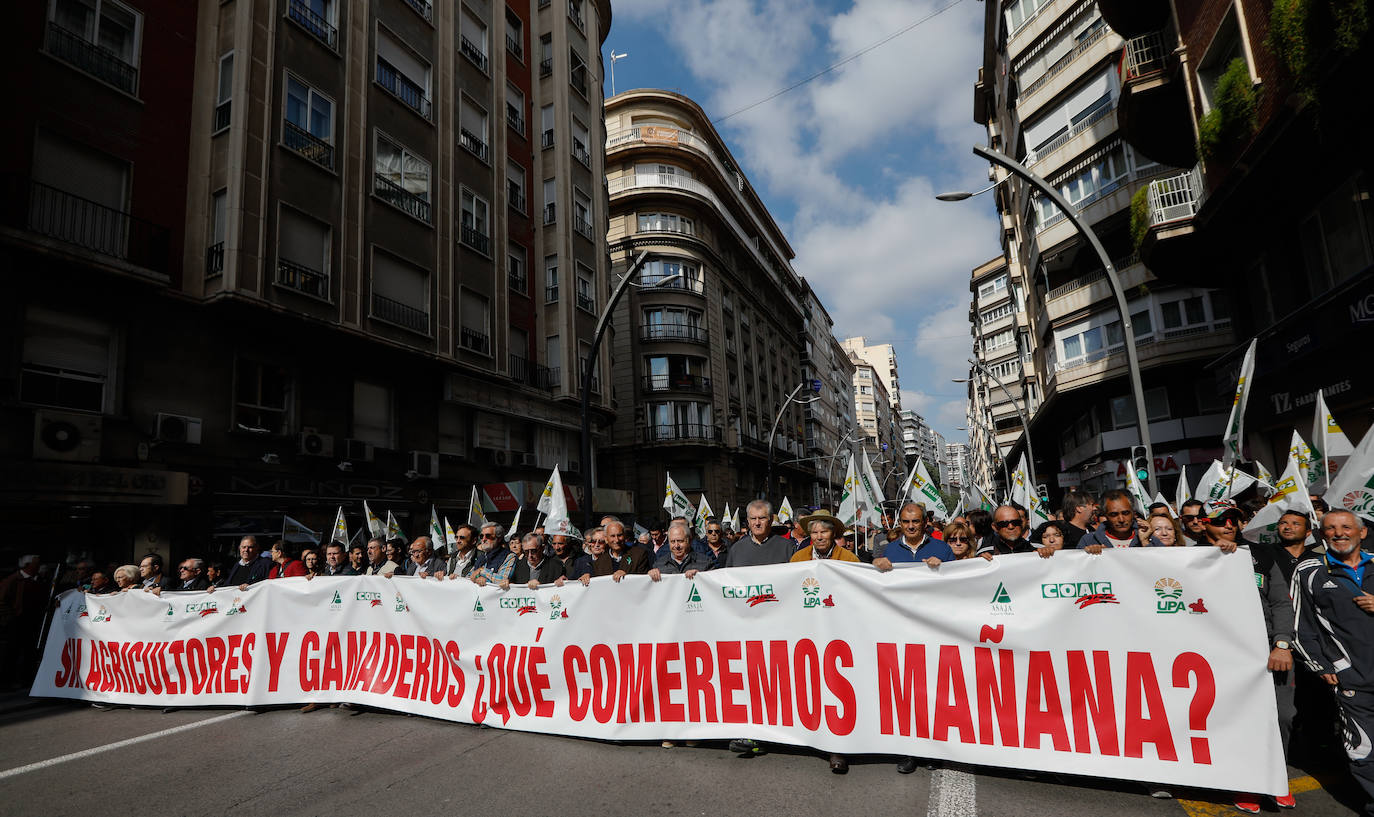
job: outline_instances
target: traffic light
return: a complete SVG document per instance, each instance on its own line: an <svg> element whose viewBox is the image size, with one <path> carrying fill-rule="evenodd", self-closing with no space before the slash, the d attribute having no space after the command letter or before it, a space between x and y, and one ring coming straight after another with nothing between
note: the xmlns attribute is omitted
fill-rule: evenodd
<svg viewBox="0 0 1374 817"><path fill-rule="evenodd" d="M1048 487L1046 483L1041 483L1036 486L1037 494L1042 501L1048 501Z"/></svg>
<svg viewBox="0 0 1374 817"><path fill-rule="evenodd" d="M1131 464L1137 479L1140 483L1144 484L1148 482L1150 469L1149 459L1146 454L1146 450L1144 446L1132 446Z"/></svg>

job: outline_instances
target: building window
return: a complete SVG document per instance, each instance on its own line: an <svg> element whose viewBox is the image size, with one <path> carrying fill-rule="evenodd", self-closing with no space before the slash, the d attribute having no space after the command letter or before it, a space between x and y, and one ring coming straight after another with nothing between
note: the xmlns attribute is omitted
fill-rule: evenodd
<svg viewBox="0 0 1374 817"><path fill-rule="evenodd" d="M430 66L411 49L385 31L378 29L376 41L376 82L407 106L427 120L432 117L431 104L429 96Z"/></svg>
<svg viewBox="0 0 1374 817"><path fill-rule="evenodd" d="M647 287L653 286L669 289L683 289L700 294L704 294L704 282L701 267L694 263L676 260L654 260L645 265L640 277L640 283ZM741 314L741 321L747 325L747 318ZM664 281L669 278L673 280Z"/></svg>
<svg viewBox="0 0 1374 817"><path fill-rule="evenodd" d="M554 223L556 219L556 202L557 198L556 189L556 179L550 178L543 181L543 221L545 225Z"/></svg>
<svg viewBox="0 0 1374 817"><path fill-rule="evenodd" d="M487 26L467 9L463 8L460 17L460 52L484 73L489 71Z"/></svg>
<svg viewBox="0 0 1374 817"><path fill-rule="evenodd" d="M508 207L522 214L527 213L526 181L525 169L515 162L508 160L506 179L508 198Z"/></svg>
<svg viewBox="0 0 1374 817"><path fill-rule="evenodd" d="M553 55L552 38L550 34L543 34L540 38L540 61L539 72L541 77L546 77L552 75Z"/></svg>
<svg viewBox="0 0 1374 817"><path fill-rule="evenodd" d="M1016 339L1016 334L1014 330L1007 329L988 336L983 339L983 347L985 352L989 352L1013 345Z"/></svg>
<svg viewBox="0 0 1374 817"><path fill-rule="evenodd" d="M995 293L1007 289L1008 278L1005 274L980 285L977 296L981 299L987 298Z"/></svg>
<svg viewBox="0 0 1374 817"><path fill-rule="evenodd" d="M224 266L224 245L227 228L227 188L212 193L210 212L209 237L206 259L206 277L222 274Z"/></svg>
<svg viewBox="0 0 1374 817"><path fill-rule="evenodd" d="M590 141L590 137L587 127L575 118L572 119L572 155L583 165L590 168L590 154L588 146Z"/></svg>
<svg viewBox="0 0 1374 817"><path fill-rule="evenodd" d="M336 3L332 0L288 0L286 14L288 18L303 28L318 40L332 49L337 48Z"/></svg>
<svg viewBox="0 0 1374 817"><path fill-rule="evenodd" d="M579 263L577 267L576 282L576 303L577 307L593 314L596 314L596 301L594 293L593 274L591 270Z"/></svg>
<svg viewBox="0 0 1374 817"><path fill-rule="evenodd" d="M551 386L559 382L559 373L562 361L560 337L556 335L546 337L545 352L545 361L550 370Z"/></svg>
<svg viewBox="0 0 1374 817"><path fill-rule="evenodd" d="M580 190L574 189L573 206L573 227L578 234L589 240L594 241L594 232L591 217L591 199Z"/></svg>
<svg viewBox="0 0 1374 817"><path fill-rule="evenodd" d="M714 441L716 437L710 403L683 401L666 401L662 402L652 402L647 405L647 416L646 441L683 440ZM690 484L700 484L702 469L698 467L682 469L675 465L672 471L674 479L683 490L702 490L698 488L689 489L683 486L684 479Z"/></svg>
<svg viewBox="0 0 1374 817"><path fill-rule="evenodd" d="M694 223L692 219L672 213L639 213L638 218L638 232L669 232L688 235L695 235Z"/></svg>
<svg viewBox="0 0 1374 817"><path fill-rule="evenodd" d="M26 311L25 329L19 389L20 400L24 403L98 413L109 410L107 385L112 379L114 351L113 329L101 321L29 306Z"/></svg>
<svg viewBox="0 0 1374 817"><path fill-rule="evenodd" d="M545 303L557 303L559 295L559 263L557 255L550 255L545 257Z"/></svg>
<svg viewBox="0 0 1374 817"><path fill-rule="evenodd" d="M512 85L508 84L506 92L506 120L510 128L522 136L525 134L525 98L522 92Z"/></svg>
<svg viewBox="0 0 1374 817"><path fill-rule="evenodd" d="M390 449L394 448L393 433L393 402L391 390L387 386L355 379L354 387L353 414L351 428L351 438L371 443L375 448Z"/></svg>
<svg viewBox="0 0 1374 817"><path fill-rule="evenodd" d="M516 59L523 62L524 56L524 42L523 22L513 11L506 9L506 43L507 51Z"/></svg>
<svg viewBox="0 0 1374 817"><path fill-rule="evenodd" d="M552 147L555 141L555 110L554 105L551 103L541 107L541 147L545 149Z"/></svg>
<svg viewBox="0 0 1374 817"><path fill-rule="evenodd" d="M28 196L28 228L38 233L106 255L149 266L155 261L149 253L146 241L133 246L129 237L137 234L126 209L129 186L129 164L123 160L40 129L36 135L32 170L34 185Z"/></svg>
<svg viewBox="0 0 1374 817"><path fill-rule="evenodd" d="M429 335L429 317L428 308L430 300L429 280L428 273L423 269L385 253L374 252L373 263L371 317L378 320L424 335Z"/></svg>
<svg viewBox="0 0 1374 817"><path fill-rule="evenodd" d="M114 0L54 0L50 7L45 46L47 52L77 69L130 94L137 92L142 14Z"/></svg>
<svg viewBox="0 0 1374 817"><path fill-rule="evenodd" d="M570 85L584 97L587 97L587 71L585 62L576 51L570 49L569 53L570 57L569 61L570 65Z"/></svg>
<svg viewBox="0 0 1374 817"><path fill-rule="evenodd" d="M374 193L384 201L425 222L430 222L430 164L426 161L380 133L377 132L375 148L375 178Z"/></svg>
<svg viewBox="0 0 1374 817"><path fill-rule="evenodd" d="M231 51L221 57L218 66L217 93L216 104L213 115L212 135L228 129L231 123L233 74L234 53Z"/></svg>
<svg viewBox="0 0 1374 817"><path fill-rule="evenodd" d="M484 162L489 162L488 127L487 113L468 97L464 94L460 100L460 142L464 148Z"/></svg>
<svg viewBox="0 0 1374 817"><path fill-rule="evenodd" d="M485 296L462 288L460 312L461 319L459 345L465 349L487 355L491 354L489 319L489 299Z"/></svg>
<svg viewBox="0 0 1374 817"><path fill-rule="evenodd" d="M653 307L644 309L641 333L641 340L681 340L704 341L706 336L702 325L703 315L697 310L675 307ZM727 350L733 352L733 338L727 334Z"/></svg>
<svg viewBox="0 0 1374 817"><path fill-rule="evenodd" d="M278 233L278 262L275 284L320 298L329 299L331 231L329 226L293 208L283 206L280 210Z"/></svg>
<svg viewBox="0 0 1374 817"><path fill-rule="evenodd" d="M524 247L511 241L508 245L507 255L508 285L511 290L524 294L528 293L527 266L527 253Z"/></svg>
<svg viewBox="0 0 1374 817"><path fill-rule="evenodd" d="M490 256L489 206L488 202L470 190L463 188L460 197L461 241L473 249Z"/></svg>
<svg viewBox="0 0 1374 817"><path fill-rule="evenodd" d="M1204 56L1198 61L1196 71L1199 99L1204 114L1210 112L1216 105L1215 97L1218 80L1224 74L1235 59L1241 59L1249 70L1250 62L1243 43L1234 8L1230 8L1215 34Z"/></svg>
<svg viewBox="0 0 1374 817"><path fill-rule="evenodd" d="M285 146L327 169L333 169L332 121L333 102L305 84L291 74L286 74L285 114L282 137Z"/></svg>
<svg viewBox="0 0 1374 817"><path fill-rule="evenodd" d="M1203 298L1200 294L1180 300L1168 302L1160 304L1161 319L1165 330L1172 330L1207 323Z"/></svg>
<svg viewBox="0 0 1374 817"><path fill-rule="evenodd" d="M292 381L287 370L279 365L261 363L257 361L241 357L236 361L234 391L235 398L233 418L235 429L262 433L287 434L292 390Z"/></svg>

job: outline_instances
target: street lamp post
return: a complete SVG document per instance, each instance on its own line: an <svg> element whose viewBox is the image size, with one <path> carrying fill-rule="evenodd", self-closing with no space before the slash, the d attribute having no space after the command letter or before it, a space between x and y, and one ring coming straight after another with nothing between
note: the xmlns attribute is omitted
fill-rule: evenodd
<svg viewBox="0 0 1374 817"><path fill-rule="evenodd" d="M852 434L859 429L857 427L848 430L840 439L837 443L833 452L828 458L827 469L827 493L830 500L833 504L834 499L833 494L833 466L842 446L846 441L853 442Z"/></svg>
<svg viewBox="0 0 1374 817"><path fill-rule="evenodd" d="M1026 413L1000 379L976 359L971 358L967 361L977 370L997 384L1012 404L1022 422L1026 443L1027 476L1032 487L1036 485L1034 466L1034 459L1031 441L1031 434ZM954 379L958 383L968 382L964 380Z"/></svg>
<svg viewBox="0 0 1374 817"><path fill-rule="evenodd" d="M770 431L768 442L767 466L765 482L760 499L767 499L772 488L771 483L774 456L773 449L773 441L782 416L801 390L812 385L812 381L803 381L791 392L781 406ZM800 406L819 400L819 395L803 400L796 401Z"/></svg>
<svg viewBox="0 0 1374 817"><path fill-rule="evenodd" d="M584 470L583 530L592 528L592 507L595 482L592 461L590 398L593 375L600 345L616 306L626 290L632 285L632 279L640 272L652 255L646 251L636 256L622 279L613 291L597 323L587 359L581 374L580 410L581 414L581 465ZM653 286L658 286L681 276L680 273L657 280Z"/></svg>
<svg viewBox="0 0 1374 817"><path fill-rule="evenodd" d="M1001 454L995 437L990 429L970 414L970 419L981 432L988 438L989 446L984 453L989 455L990 464L995 468L995 460L1000 463L1004 472L1004 477L1009 491L1011 485L1010 472L1005 459Z"/></svg>
<svg viewBox="0 0 1374 817"><path fill-rule="evenodd" d="M1134 332L1129 310L1119 276L1100 241L1090 226L1085 223L1057 190L1046 181L1006 155L981 145L974 145L973 153L998 165L1030 184L1052 201L1096 253L1104 269L1106 277L1112 289L1120 316L1129 377L1132 387L1140 439L1150 466L1148 473L1148 490L1152 493L1158 492L1138 355ZM942 201L958 201L971 197L974 193L950 193L937 196Z"/></svg>

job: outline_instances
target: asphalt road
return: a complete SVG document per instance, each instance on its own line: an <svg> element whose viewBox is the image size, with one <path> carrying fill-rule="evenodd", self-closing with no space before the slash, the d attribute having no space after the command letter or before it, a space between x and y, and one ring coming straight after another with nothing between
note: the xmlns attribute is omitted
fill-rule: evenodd
<svg viewBox="0 0 1374 817"><path fill-rule="evenodd" d="M852 758L848 776L830 774L825 758L812 753L781 750L742 760L719 745L668 749L655 745L626 745L490 729L393 714L327 709L304 715L294 709L253 713L240 710L97 710L86 705L53 703L0 715L0 814L48 817L132 814L224 815L479 814L557 815L572 817L614 815L822 815L956 817L972 814L1024 817L1096 817L1103 814L1200 815L1238 814L1225 799L1179 790L1174 800L1154 800L1136 784L961 767L897 775L892 757ZM1338 766L1313 778L1304 770L1290 769L1300 815L1350 815L1361 797Z"/></svg>

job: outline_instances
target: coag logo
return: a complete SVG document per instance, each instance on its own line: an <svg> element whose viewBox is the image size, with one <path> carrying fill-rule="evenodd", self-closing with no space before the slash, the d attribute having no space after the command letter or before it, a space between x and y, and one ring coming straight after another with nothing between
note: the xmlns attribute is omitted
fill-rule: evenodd
<svg viewBox="0 0 1374 817"><path fill-rule="evenodd" d="M1183 592L1183 586L1175 579L1166 577L1158 580L1155 584L1153 589L1158 597L1157 606L1157 614L1173 614L1183 611L1185 606L1181 599Z"/></svg>
<svg viewBox="0 0 1374 817"><path fill-rule="evenodd" d="M216 614L219 612L217 603L213 601L190 603L185 606L185 612L188 614L196 614L202 617Z"/></svg>
<svg viewBox="0 0 1374 817"><path fill-rule="evenodd" d="M536 612L536 599L529 597L504 597L500 599L500 607L503 609L515 609L518 615L523 615Z"/></svg>
<svg viewBox="0 0 1374 817"><path fill-rule="evenodd" d="M382 607L382 595L380 592L366 591L360 591L355 593L355 601L364 602L368 602L369 607Z"/></svg>
<svg viewBox="0 0 1374 817"><path fill-rule="evenodd" d="M774 592L772 584L762 584L758 585L736 586L726 586L722 587L722 593L724 598L736 598L749 599L761 595L770 595Z"/></svg>
<svg viewBox="0 0 1374 817"><path fill-rule="evenodd" d="M1069 582L1065 583L1042 584L1042 597L1048 599L1062 599L1073 600L1080 609L1099 604L1119 604L1112 590L1112 584L1108 582Z"/></svg>

